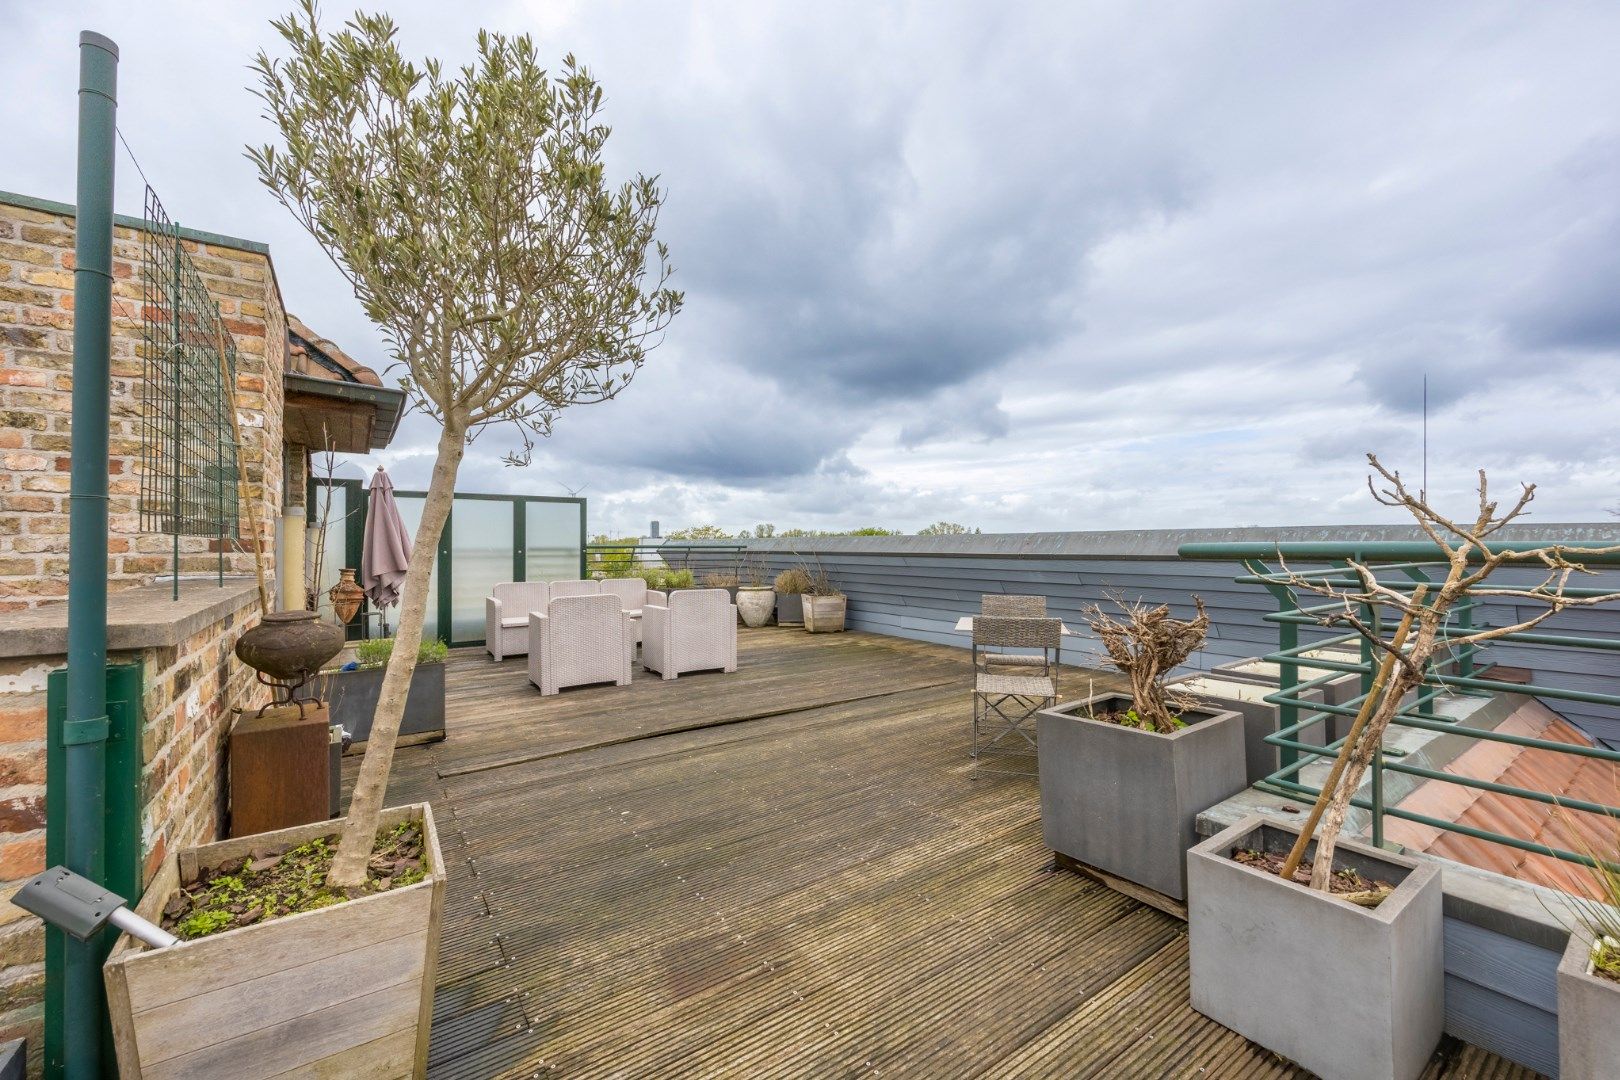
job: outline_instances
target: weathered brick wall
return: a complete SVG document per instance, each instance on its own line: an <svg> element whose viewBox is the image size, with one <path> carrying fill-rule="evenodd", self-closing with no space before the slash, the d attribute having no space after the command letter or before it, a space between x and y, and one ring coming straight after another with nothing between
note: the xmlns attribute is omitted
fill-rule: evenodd
<svg viewBox="0 0 1620 1080"><path fill-rule="evenodd" d="M256 592L244 592L236 610L189 636L182 645L110 653L109 663L140 662L144 667L142 803L143 886L151 881L169 851L220 837L225 820L225 746L234 708L252 708L266 700L266 691L233 655L236 639L255 622ZM46 676L66 663L63 655L0 661L0 1040L27 1036L36 1073L43 1031L44 935L42 924L7 901L22 883L45 866Z"/></svg>
<svg viewBox="0 0 1620 1080"><path fill-rule="evenodd" d="M73 306L74 224L72 213L10 203L0 194L0 612L24 608L66 596ZM252 499L256 504L267 573L273 574L274 526L282 491L282 373L285 367L286 317L267 252L256 245L186 241L203 281L220 305L240 358L235 396ZM126 224L115 227L109 487L109 582L114 589L144 584L171 571L171 538L140 533L138 511L142 372L140 254L139 232ZM181 574L215 572L218 540L186 536L181 543ZM226 573L253 572L248 517L242 510L239 539L227 539Z"/></svg>
<svg viewBox="0 0 1620 1080"><path fill-rule="evenodd" d="M61 600L66 597L73 308L74 221L70 210L46 204L18 205L0 194L0 615ZM220 836L225 800L224 746L234 708L254 707L264 700L264 691L232 653L236 639L255 619L249 593L235 612L193 634L184 643L110 655L110 662L141 661L145 670L142 797L145 878L149 881L168 851ZM21 882L44 867L46 675L66 657L47 655L0 661L0 1040L26 1034L37 1075L43 1020L43 931L40 923L6 902ZM188 240L188 248L208 289L218 301L240 358L234 399L243 437L239 452L247 470L267 576L274 578L274 538L283 485L282 417L287 322L268 253L257 245ZM142 376L138 231L126 223L115 229L109 482L109 583L115 591L145 584L171 573L171 537L140 534L138 513ZM214 538L188 537L181 540L181 574L214 574L220 545ZM242 508L239 539L225 543L227 574L253 574L249 518Z"/></svg>

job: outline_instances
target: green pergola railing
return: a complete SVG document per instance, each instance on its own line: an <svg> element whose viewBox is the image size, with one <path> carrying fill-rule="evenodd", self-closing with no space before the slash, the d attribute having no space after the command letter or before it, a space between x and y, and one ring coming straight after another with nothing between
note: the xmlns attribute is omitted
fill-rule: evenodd
<svg viewBox="0 0 1620 1080"><path fill-rule="evenodd" d="M1189 543L1178 550L1182 558L1239 561L1247 571L1233 580L1268 590L1278 607L1262 617L1278 627L1279 647L1261 658L1278 666L1278 690L1264 699L1278 707L1278 728L1265 740L1278 748L1278 769L1254 786L1291 798L1317 799L1321 790L1301 778L1304 768L1337 755L1344 738L1310 744L1301 737L1306 730L1326 726L1332 717L1354 717L1371 689L1376 664L1373 644L1354 631L1301 642L1301 628L1322 627L1321 615L1343 610L1342 604L1303 603L1291 581L1354 586L1360 581L1349 565L1350 559L1377 570L1381 584L1409 594L1425 583L1433 589L1448 568L1437 545L1423 542L1277 543ZM1392 722L1401 727L1617 763L1620 751L1465 726L1436 712L1435 702L1448 695L1520 694L1620 709L1620 694L1500 679L1480 664L1477 644L1449 650L1426 673L1423 684ZM1385 820L1391 817L1574 863L1593 865L1590 855L1421 813L1385 801L1386 773L1455 785L1591 814L1620 815L1619 807L1447 772L1404 761L1394 747L1375 751L1366 792L1355 795L1349 802L1370 815L1373 843L1383 844ZM1604 653L1620 652L1620 637L1526 631L1504 635L1491 643ZM1489 624L1491 594L1489 585L1454 606L1443 634L1459 638ZM1360 695L1341 705L1311 700L1308 694L1347 673L1360 676ZM1620 567L1620 552L1580 558L1593 567ZM1361 621L1377 629L1384 625L1383 612L1363 606ZM1494 550L1527 550L1548 545L1547 541L1492 544ZM1603 596L1614 589L1568 588L1568 596ZM1330 650L1355 645L1354 658ZM1327 672L1303 679L1304 669Z"/></svg>

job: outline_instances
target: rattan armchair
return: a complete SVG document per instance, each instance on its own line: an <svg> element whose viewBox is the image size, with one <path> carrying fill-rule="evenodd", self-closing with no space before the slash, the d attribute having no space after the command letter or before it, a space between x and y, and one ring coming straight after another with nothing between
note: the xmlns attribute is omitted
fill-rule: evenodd
<svg viewBox="0 0 1620 1080"><path fill-rule="evenodd" d="M737 670L737 611L726 589L679 589L655 600L651 594L642 614L642 666L670 681L685 672L718 669L728 672Z"/></svg>
<svg viewBox="0 0 1620 1080"><path fill-rule="evenodd" d="M554 597L545 612L531 612L528 670L530 681L546 695L557 694L563 687L606 682L630 685L635 646L633 619L614 594L591 595Z"/></svg>
<svg viewBox="0 0 1620 1080"><path fill-rule="evenodd" d="M523 656L529 652L529 612L546 610L550 595L547 583L542 581L499 583L493 586L491 596L486 598L485 639L486 649L494 660L499 661L511 656Z"/></svg>

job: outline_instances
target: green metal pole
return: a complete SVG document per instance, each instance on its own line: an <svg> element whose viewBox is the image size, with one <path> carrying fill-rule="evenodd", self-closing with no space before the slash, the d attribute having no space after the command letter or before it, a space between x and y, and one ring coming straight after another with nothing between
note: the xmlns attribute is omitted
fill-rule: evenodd
<svg viewBox="0 0 1620 1080"><path fill-rule="evenodd" d="M98 883L104 880L105 745L107 736L106 663L109 396L117 46L107 37L89 31L81 32L78 130L70 496L69 576L66 717L63 732L66 766L65 862L68 868ZM99 957L93 943L67 939L63 974L65 1018L62 1046L47 1049L48 1063L71 1080L101 1076L103 1027L106 1007Z"/></svg>

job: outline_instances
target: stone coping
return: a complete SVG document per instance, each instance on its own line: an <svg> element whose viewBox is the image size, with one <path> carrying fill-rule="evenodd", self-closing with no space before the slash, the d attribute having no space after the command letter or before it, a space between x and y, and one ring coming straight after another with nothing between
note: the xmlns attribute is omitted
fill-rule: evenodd
<svg viewBox="0 0 1620 1080"><path fill-rule="evenodd" d="M798 554L1033 559L1062 558L1123 559L1177 559L1180 546L1191 543L1248 543L1420 541L1426 538L1413 526L1375 525L1298 526L980 534L779 538L714 541L642 540L646 543L701 550L705 545L733 549L741 545L750 553L792 555ZM1504 540L1615 543L1620 526L1612 523L1552 523L1507 527L1499 536Z"/></svg>
<svg viewBox="0 0 1620 1080"><path fill-rule="evenodd" d="M171 581L112 592L108 596L108 653L178 645L202 629L257 602L257 587L254 578L228 576L221 587L214 578L182 579L179 600L173 599ZM0 617L0 659L66 655L67 648L67 602L55 602Z"/></svg>

